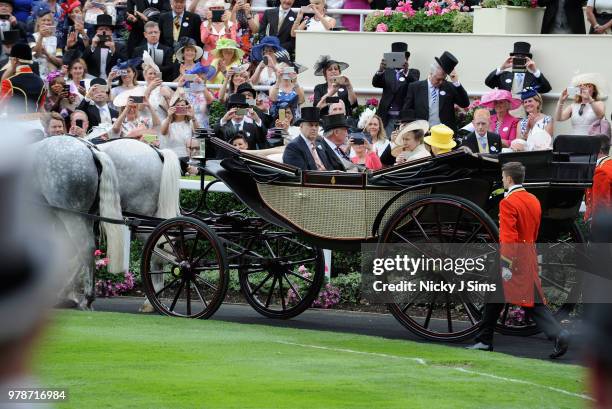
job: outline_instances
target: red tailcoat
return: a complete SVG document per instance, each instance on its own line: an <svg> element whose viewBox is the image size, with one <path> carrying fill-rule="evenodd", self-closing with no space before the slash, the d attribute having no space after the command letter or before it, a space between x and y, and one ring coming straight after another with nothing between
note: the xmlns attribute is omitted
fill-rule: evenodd
<svg viewBox="0 0 612 409"><path fill-rule="evenodd" d="M509 281L502 280L506 302L522 306L529 307L534 306L534 288L540 293L540 299L545 303L538 271L538 262L535 244L538 234L541 217L541 209L539 201L535 196L521 187L513 190L500 203L500 249L503 266L509 267L512 272L512 277Z"/></svg>
<svg viewBox="0 0 612 409"><path fill-rule="evenodd" d="M586 209L585 216L585 220L589 220L595 212L605 209L612 209L612 157L605 157L600 162L595 169L592 188L587 189L585 195Z"/></svg>

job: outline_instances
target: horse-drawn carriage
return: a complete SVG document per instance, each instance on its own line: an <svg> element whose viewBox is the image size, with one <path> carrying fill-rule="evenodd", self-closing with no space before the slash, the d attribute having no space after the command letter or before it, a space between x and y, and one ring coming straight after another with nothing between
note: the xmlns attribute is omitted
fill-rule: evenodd
<svg viewBox="0 0 612 409"><path fill-rule="evenodd" d="M218 138L206 138L206 154L200 165L202 189L201 205L179 217L163 221L153 229L143 249L141 273L147 297L156 310L165 315L198 318L210 318L222 303L228 287L230 271L237 271L241 290L249 304L261 314L274 318L292 318L309 307L318 294L325 277L322 249L359 250L364 243L425 243L438 241L469 244L498 242L497 206L502 197L500 167L503 162L514 160L522 161L527 167L525 187L539 198L542 204L543 218L539 241L557 246L584 241L576 222L585 188L590 186L598 148L583 139L558 137L553 151L514 153L492 157L461 150L372 172L358 173L306 171L240 151ZM390 311L408 329L428 339L459 340L471 336L478 328L484 299L467 299L446 294L442 297L425 294L422 299L388 304ZM575 270L559 267L574 262L570 258L559 260L541 259L543 286L553 308L565 316L573 310L580 293L580 279ZM221 212L210 210L206 205L211 185L221 180L245 205L246 209ZM508 320L508 314L514 311L508 305L500 317L498 329L505 333L529 335L537 331L530 320Z"/></svg>

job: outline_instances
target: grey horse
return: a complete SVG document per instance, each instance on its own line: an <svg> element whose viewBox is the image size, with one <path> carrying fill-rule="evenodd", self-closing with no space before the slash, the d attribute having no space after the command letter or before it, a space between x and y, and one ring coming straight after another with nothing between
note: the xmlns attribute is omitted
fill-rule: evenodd
<svg viewBox="0 0 612 409"><path fill-rule="evenodd" d="M97 146L110 157L116 167L119 183L119 192L122 211L165 219L180 216L179 197L180 189L179 182L181 174L179 161L175 153L169 149L156 150L144 143L129 139L117 139ZM163 275L156 275L152 277L154 288L160 290L163 286ZM151 312L153 309L147 299L140 310L146 312Z"/></svg>
<svg viewBox="0 0 612 409"><path fill-rule="evenodd" d="M75 302L80 309L89 309L94 299L94 253L95 247L94 222L92 218L74 212L88 213L99 212L100 216L113 219L122 219L116 168L108 155L95 149L90 149L88 143L71 136L53 136L30 146L31 184L34 194L34 201L52 206L49 210L56 228L62 229L70 239L73 255L70 264L70 283L59 297ZM101 222L101 229L106 237L109 272L122 273L124 245L123 229L121 225ZM100 165L99 171L96 162Z"/></svg>

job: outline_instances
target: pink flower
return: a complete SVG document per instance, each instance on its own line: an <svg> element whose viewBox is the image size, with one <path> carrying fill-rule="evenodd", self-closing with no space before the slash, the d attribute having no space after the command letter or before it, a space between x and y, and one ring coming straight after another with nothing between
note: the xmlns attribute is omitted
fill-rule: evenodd
<svg viewBox="0 0 612 409"><path fill-rule="evenodd" d="M375 10L377 11L374 11L373 15L374 17L378 17L382 15L381 14L380 10Z"/></svg>
<svg viewBox="0 0 612 409"><path fill-rule="evenodd" d="M428 10L424 13L428 16L431 16L435 14L435 11L434 11L430 9L431 10Z"/></svg>
<svg viewBox="0 0 612 409"><path fill-rule="evenodd" d="M442 15L450 12L451 11L447 8L443 8L440 13Z"/></svg>
<svg viewBox="0 0 612 409"><path fill-rule="evenodd" d="M386 32L388 31L388 27L387 25L383 23L379 23L376 27L376 32Z"/></svg>
<svg viewBox="0 0 612 409"><path fill-rule="evenodd" d="M393 12L391 8L390 7L386 7L383 12L383 15L387 17L392 15Z"/></svg>
<svg viewBox="0 0 612 409"><path fill-rule="evenodd" d="M300 265L298 268L298 272L302 273L307 272L307 268L303 265Z"/></svg>
<svg viewBox="0 0 612 409"><path fill-rule="evenodd" d="M102 254L103 256L103 252L101 250L97 249L94 252L94 256L97 257L101 256Z"/></svg>
<svg viewBox="0 0 612 409"><path fill-rule="evenodd" d="M460 6L456 3L453 2L449 8L452 11L460 10Z"/></svg>
<svg viewBox="0 0 612 409"><path fill-rule="evenodd" d="M314 94L311 94L308 98L309 102L312 102L310 103L314 102Z"/></svg>

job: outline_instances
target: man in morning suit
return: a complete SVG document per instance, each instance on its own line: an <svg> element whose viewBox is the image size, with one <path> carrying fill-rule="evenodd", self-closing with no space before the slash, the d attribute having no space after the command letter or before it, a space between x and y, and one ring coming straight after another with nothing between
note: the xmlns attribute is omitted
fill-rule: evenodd
<svg viewBox="0 0 612 409"><path fill-rule="evenodd" d="M402 111L413 110L417 119L427 120L432 127L441 123L456 131L455 105L465 108L469 106L470 101L467 92L459 82L455 67L459 62L450 52L446 51L432 64L428 79L411 83L408 88ZM450 75L451 82L445 80Z"/></svg>
<svg viewBox="0 0 612 409"><path fill-rule="evenodd" d="M500 135L489 131L490 121L490 112L486 109L478 109L474 111L472 124L473 124L475 130L464 138L461 145L470 148L475 153L479 153L500 154L502 147Z"/></svg>
<svg viewBox="0 0 612 409"><path fill-rule="evenodd" d="M295 12L291 10L295 0L280 0L279 6L265 11L260 23L259 34L260 38L267 36L274 36L279 38L282 47L288 51L292 55L294 55L295 49L295 37L291 37L291 28L296 17L297 16Z"/></svg>
<svg viewBox="0 0 612 409"><path fill-rule="evenodd" d="M162 74L162 81L171 81L173 80L172 76L174 68L173 60L174 52L172 48L160 43L160 31L159 24L153 21L149 21L144 26L144 35L146 42L142 45L135 48L132 57L138 58L142 58L143 52L147 52L153 59L155 63L159 68Z"/></svg>
<svg viewBox="0 0 612 409"><path fill-rule="evenodd" d="M554 340L554 348L549 358L557 358L568 352L569 334L567 330L562 329L545 304L538 269L537 251L535 245L538 234L541 217L541 208L539 200L532 194L527 192L522 186L526 169L520 162L508 162L502 166L502 177L504 188L508 190L506 197L499 204L499 225L501 273L505 303L521 306L550 340ZM495 302L487 302L484 309L482 326L476 338L477 343L467 348L469 349L493 351L493 335L496 323L505 304L496 299Z"/></svg>
<svg viewBox="0 0 612 409"><path fill-rule="evenodd" d="M327 154L323 144L326 143L318 137L318 133L320 120L320 110L315 107L305 107L301 109L301 117L296 123L300 128L300 135L292 140L285 148L283 155L283 163L295 166L303 170L334 170L334 166Z"/></svg>
<svg viewBox="0 0 612 409"><path fill-rule="evenodd" d="M532 58L530 50L531 45L526 42L515 42L513 51L500 67L490 73L485 80L485 84L492 89L496 88L510 91L513 95L517 95L524 89L530 87L536 87L539 93L543 94L551 91L551 85L538 68ZM525 65L517 64L524 61ZM506 71L511 68L513 71Z"/></svg>
<svg viewBox="0 0 612 409"><path fill-rule="evenodd" d="M96 33L91 42L91 46L86 49L83 55L83 58L87 64L88 69L88 73L95 77L106 79L112 67L116 64L119 59L124 60L128 57L124 47L114 42L112 37L114 26L110 15L102 14L97 16L96 24L94 27Z"/></svg>
<svg viewBox="0 0 612 409"><path fill-rule="evenodd" d="M98 78L91 79L90 87L86 95L76 109L84 112L87 116L90 127L96 127L101 124L112 125L114 119L116 119L119 115L118 111L112 108L109 103L109 89L105 80Z"/></svg>
<svg viewBox="0 0 612 409"><path fill-rule="evenodd" d="M589 220L597 213L603 211L608 211L612 210L612 159L609 155L610 147L610 141L608 135L600 135L600 148L593 179L593 184L591 188L586 189L585 196L586 208L585 217L585 221Z"/></svg>
<svg viewBox="0 0 612 409"><path fill-rule="evenodd" d="M200 32L201 20L199 15L189 12L185 10L186 0L171 0L170 4L172 10L161 14L159 18L159 26L161 30L161 35L160 42L165 45L174 48L180 37L188 37L194 39L199 46L202 46Z"/></svg>
<svg viewBox="0 0 612 409"><path fill-rule="evenodd" d="M263 124L262 120L247 102L245 95L236 93L229 96L227 105L229 109L219 122L219 126L216 132L216 136L228 142L233 139L235 135L238 131L242 131L246 137L246 141L250 150L266 148L269 146L266 138L267 130Z"/></svg>
<svg viewBox="0 0 612 409"><path fill-rule="evenodd" d="M387 135L391 135L395 125L399 118L401 110L409 84L419 80L420 74L418 69L409 68L409 61L410 54L407 44L402 42L395 42L391 44L391 52L402 52L406 55L403 68L387 68L385 60L382 60L379 69L375 74L372 80L373 87L379 88L383 88L383 93L377 109L377 113L383 121Z"/></svg>

